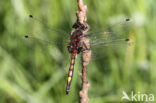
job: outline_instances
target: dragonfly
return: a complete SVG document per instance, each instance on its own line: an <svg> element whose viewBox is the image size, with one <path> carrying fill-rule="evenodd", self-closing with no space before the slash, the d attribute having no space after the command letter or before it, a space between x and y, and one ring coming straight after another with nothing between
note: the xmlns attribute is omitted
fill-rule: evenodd
<svg viewBox="0 0 156 103"><path fill-rule="evenodd" d="M78 55L84 51L86 51L84 50L90 51L92 50L92 46L104 48L102 47L105 46L117 45L124 42L124 43L128 43L131 42L130 38L125 38L117 39L116 34L115 36L111 30L111 29L119 25L124 25L131 21L131 19L124 19L123 21L110 26L110 27L105 28L101 30L93 31L87 33L88 29L89 31L89 25L87 25L85 26L78 22L75 23L72 28L73 28L73 32L72 30L71 34L69 38L69 41L67 45L67 49L68 51L71 55L70 64L68 72L67 82L66 89L66 94L69 94L72 81L74 69L74 67L77 55ZM39 40L43 40L41 39L39 39L30 35L25 35L25 38L31 38ZM67 34L67 33L61 30L57 29L53 29L53 31L59 32ZM41 21L35 18L34 17L33 15L29 15L30 18L35 20L41 22ZM86 42L83 38L90 38L91 41ZM45 41L48 42L50 41ZM43 24L45 24L44 22ZM84 32L85 30L86 32ZM118 36L120 36L119 34Z"/></svg>

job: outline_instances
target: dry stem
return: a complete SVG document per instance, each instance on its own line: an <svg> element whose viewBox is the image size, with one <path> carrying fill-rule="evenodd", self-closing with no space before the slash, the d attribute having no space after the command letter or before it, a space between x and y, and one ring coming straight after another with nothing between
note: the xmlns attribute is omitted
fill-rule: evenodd
<svg viewBox="0 0 156 103"><path fill-rule="evenodd" d="M82 62L83 60L82 65L83 69L82 70L82 89L79 94L81 99L80 98L80 103L87 103L89 102L88 93L88 88L90 87L90 83L88 83L87 78L87 67L89 63L91 54L91 51L89 50L84 50L82 53ZM83 0L77 0L78 4L78 7L79 9L76 14L77 16L77 21L84 25L84 26L88 26L88 24L86 22L87 18L86 15L87 7L83 2ZM90 47L89 41L87 37L83 37L82 40L86 44L87 48L91 48ZM87 32L87 30L84 30L83 33L86 34Z"/></svg>

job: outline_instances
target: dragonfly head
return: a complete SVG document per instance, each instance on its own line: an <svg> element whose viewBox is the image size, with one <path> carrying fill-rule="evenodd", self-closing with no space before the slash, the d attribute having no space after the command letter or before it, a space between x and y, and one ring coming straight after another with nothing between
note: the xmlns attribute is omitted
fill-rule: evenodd
<svg viewBox="0 0 156 103"><path fill-rule="evenodd" d="M79 22L76 22L73 26L72 28L76 29L80 29L85 31L89 31L87 30L91 27L86 23L83 23L83 24Z"/></svg>

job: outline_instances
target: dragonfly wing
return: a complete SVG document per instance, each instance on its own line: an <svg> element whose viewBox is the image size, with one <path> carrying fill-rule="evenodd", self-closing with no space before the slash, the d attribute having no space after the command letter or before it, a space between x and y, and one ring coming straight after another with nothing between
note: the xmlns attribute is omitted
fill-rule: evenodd
<svg viewBox="0 0 156 103"><path fill-rule="evenodd" d="M127 19L123 20L122 21L107 27L99 30L97 30L93 32L89 32L86 36L89 38L91 39L89 40L99 39L103 38L104 39L115 39L120 37L124 37L128 36L130 29L131 31L131 26L133 22L131 21L133 20Z"/></svg>
<svg viewBox="0 0 156 103"><path fill-rule="evenodd" d="M109 40L102 39L98 39L94 41L92 41L90 42L91 46L92 54L92 60L94 60L98 59L103 58L110 55L110 54L119 53L124 53L127 47L130 46L131 46L132 42L133 43L131 39L129 38L119 38L117 39L111 39L113 40L109 39L111 40L107 39Z"/></svg>
<svg viewBox="0 0 156 103"><path fill-rule="evenodd" d="M54 40L48 40L51 38L46 38L39 36L41 37L36 37L32 35L26 35L23 37L23 41L27 44L31 43L32 45L32 43L35 44L45 47L51 47L57 45L55 46L59 46L66 45L67 47L69 40L66 40L61 38L61 41L60 38L58 38Z"/></svg>
<svg viewBox="0 0 156 103"><path fill-rule="evenodd" d="M49 24L43 21L32 15L28 15L29 20L32 20L30 21L35 22L43 26L43 28L45 28L50 31L53 31L58 32L62 34L69 35L69 33L67 31L57 28L50 26L49 25Z"/></svg>

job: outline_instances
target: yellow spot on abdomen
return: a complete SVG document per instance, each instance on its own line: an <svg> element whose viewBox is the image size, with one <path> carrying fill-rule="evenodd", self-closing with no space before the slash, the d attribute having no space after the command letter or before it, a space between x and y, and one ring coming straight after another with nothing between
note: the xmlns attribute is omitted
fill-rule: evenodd
<svg viewBox="0 0 156 103"><path fill-rule="evenodd" d="M69 71L69 74L67 75L72 76L72 71Z"/></svg>
<svg viewBox="0 0 156 103"><path fill-rule="evenodd" d="M68 83L71 81L71 77L68 77L67 81L68 79Z"/></svg>
<svg viewBox="0 0 156 103"><path fill-rule="evenodd" d="M74 64L74 61L76 60L72 59L71 64Z"/></svg>
<svg viewBox="0 0 156 103"><path fill-rule="evenodd" d="M70 65L70 69L73 69L73 65Z"/></svg>

